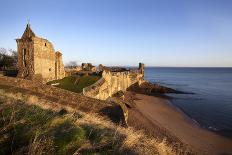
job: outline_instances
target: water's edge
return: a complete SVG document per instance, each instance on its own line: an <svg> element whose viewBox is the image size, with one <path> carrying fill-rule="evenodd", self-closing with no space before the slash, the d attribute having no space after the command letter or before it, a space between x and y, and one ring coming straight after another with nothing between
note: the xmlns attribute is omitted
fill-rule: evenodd
<svg viewBox="0 0 232 155"><path fill-rule="evenodd" d="M190 120L196 125L202 128L215 133L221 135L225 137L232 138L232 119L231 115L232 111L232 68L165 68L160 67L156 68L145 68L145 79L153 83L159 83L162 85L178 90L186 92L192 92L193 94L184 95L178 94L167 94L170 98L171 106L174 106L176 110L182 113Z"/></svg>

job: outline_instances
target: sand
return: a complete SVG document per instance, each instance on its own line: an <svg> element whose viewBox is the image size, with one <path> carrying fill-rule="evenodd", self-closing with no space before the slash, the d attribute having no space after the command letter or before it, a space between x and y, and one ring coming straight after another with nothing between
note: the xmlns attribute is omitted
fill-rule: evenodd
<svg viewBox="0 0 232 155"><path fill-rule="evenodd" d="M232 140L228 138L221 136L200 127L196 124L180 111L173 107L169 101L165 99L156 97L139 94L136 95L137 100L133 101L135 102L136 109L142 113L144 117L150 120L151 122L164 128L179 139L185 144L189 146L198 154L232 154Z"/></svg>

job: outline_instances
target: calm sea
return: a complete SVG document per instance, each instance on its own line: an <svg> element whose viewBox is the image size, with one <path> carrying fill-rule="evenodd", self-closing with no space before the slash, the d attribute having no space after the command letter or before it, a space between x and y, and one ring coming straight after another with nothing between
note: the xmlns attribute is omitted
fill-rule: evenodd
<svg viewBox="0 0 232 155"><path fill-rule="evenodd" d="M151 81L149 82L158 83L182 91L189 92L195 94L167 94L170 96L174 97L171 102L185 113L191 118L197 122L203 127L228 137L232 137L232 68L180 68L158 67L154 67L150 68L145 68L145 79Z"/></svg>

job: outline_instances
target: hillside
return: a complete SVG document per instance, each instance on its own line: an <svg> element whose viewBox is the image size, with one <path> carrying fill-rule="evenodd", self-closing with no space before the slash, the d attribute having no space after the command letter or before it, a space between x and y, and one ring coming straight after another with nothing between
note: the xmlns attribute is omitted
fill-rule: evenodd
<svg viewBox="0 0 232 155"><path fill-rule="evenodd" d="M46 86L41 90L38 86L35 90L31 88L35 85L26 80L18 84L18 79L1 77L0 84L0 114L0 134L3 135L0 140L1 152L0 154L10 154L8 153L21 154L25 153L32 154L150 154L175 154L171 147L168 147L165 141L159 141L153 138L147 136L141 131L137 131L130 127L128 128L124 128L112 122L106 115L99 112L99 110L110 105L107 103L92 99L57 88ZM66 99L56 94L57 92L65 94ZM51 94L45 93L45 92L49 87ZM65 103L65 99L70 100L69 104ZM74 105L75 95L77 99ZM87 104L84 109L83 104ZM43 90L44 94L41 94Z"/></svg>
<svg viewBox="0 0 232 155"><path fill-rule="evenodd" d="M54 111L47 109L43 109L33 104L29 105L21 100L16 100L1 97L1 103L0 107L1 111L1 121L0 125L1 137L0 144L1 148L0 154L23 154L27 153L32 154L71 154L78 153L87 154L91 153L110 154L124 154L136 152L139 153L144 154L142 149L146 149L146 153L153 154L157 153L156 147L152 148L152 142L152 140L147 140L143 139L143 135L139 132L135 135L132 130L120 128L113 125L107 121L97 116L79 112L66 113L63 109L59 111ZM151 145L146 144L147 142L151 142Z"/></svg>

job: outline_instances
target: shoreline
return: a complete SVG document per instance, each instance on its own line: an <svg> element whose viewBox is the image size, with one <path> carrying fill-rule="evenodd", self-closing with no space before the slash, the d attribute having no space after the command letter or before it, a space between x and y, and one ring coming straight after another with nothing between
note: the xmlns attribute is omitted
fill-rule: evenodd
<svg viewBox="0 0 232 155"><path fill-rule="evenodd" d="M232 140L228 138L215 133L215 132L209 130L201 127L199 123L187 115L178 107L172 104L169 100L162 98L151 96L140 94L135 94L136 101L134 99L135 107L140 112L149 120L154 124L164 128L169 132L176 137L182 142L190 147L195 152L199 154L219 154L228 153L232 154Z"/></svg>
<svg viewBox="0 0 232 155"><path fill-rule="evenodd" d="M232 140L232 133L225 133L225 131L215 128L211 127L212 126L208 127L207 127L201 124L196 120L191 117L186 111L185 113L185 110L180 107L177 106L172 103L174 102L170 101L173 99L158 97L160 96L154 96L160 98L161 98L168 101L168 104L177 111L181 113L184 117L187 117L185 118L190 120L190 122L191 122L198 127L206 130L220 136L227 138Z"/></svg>

